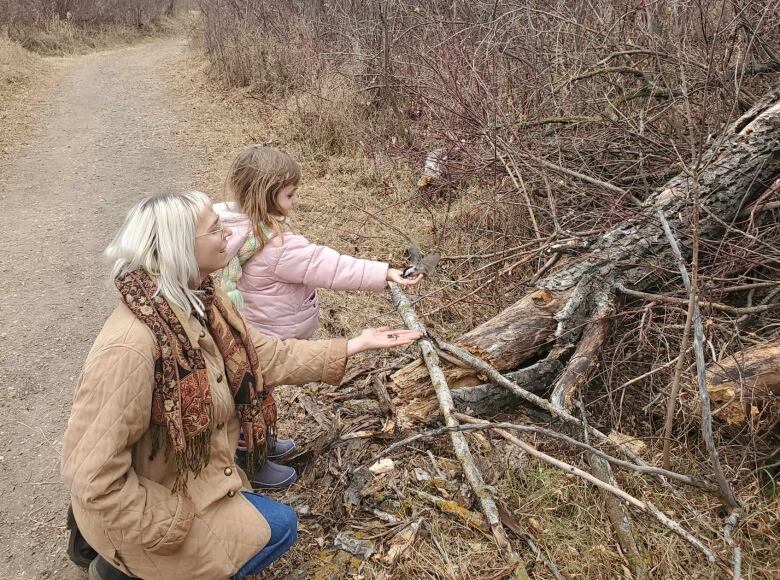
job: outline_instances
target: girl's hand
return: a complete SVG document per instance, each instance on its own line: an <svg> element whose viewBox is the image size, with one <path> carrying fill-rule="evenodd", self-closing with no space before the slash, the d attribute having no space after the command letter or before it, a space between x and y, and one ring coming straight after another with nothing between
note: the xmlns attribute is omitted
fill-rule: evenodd
<svg viewBox="0 0 780 580"><path fill-rule="evenodd" d="M410 278L404 278L402 271L394 268L389 268L387 274L386 280L389 282L394 282L402 286L411 286L416 284L423 278L424 274L422 273L418 273L414 276Z"/></svg>
<svg viewBox="0 0 780 580"><path fill-rule="evenodd" d="M347 356L351 356L357 353L369 350L400 347L408 345L422 337L422 333L405 329L394 329L386 326L377 328L370 328L363 330L359 336L349 340L347 344Z"/></svg>

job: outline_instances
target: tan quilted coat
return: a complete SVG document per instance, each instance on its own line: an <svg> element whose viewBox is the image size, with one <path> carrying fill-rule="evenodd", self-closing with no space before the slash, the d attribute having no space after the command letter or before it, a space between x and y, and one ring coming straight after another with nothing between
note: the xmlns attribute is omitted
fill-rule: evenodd
<svg viewBox="0 0 780 580"><path fill-rule="evenodd" d="M100 554L119 569L146 580L204 579L215 580L229 578L269 541L270 532L266 521L239 491L249 489L245 473L233 463L240 428L219 350L207 330L193 316L183 322L192 344L200 346L207 364L214 406L209 463L196 478L190 475L187 496L170 492L176 475L175 466L160 453L152 460L150 424L155 340L150 330L121 303L107 320L88 356L78 385L63 444L62 475L71 496L74 513L84 537ZM261 364L262 380L267 386L321 381L336 385L342 378L346 360L346 340L340 339L325 341L282 341L261 335L249 327Z"/></svg>

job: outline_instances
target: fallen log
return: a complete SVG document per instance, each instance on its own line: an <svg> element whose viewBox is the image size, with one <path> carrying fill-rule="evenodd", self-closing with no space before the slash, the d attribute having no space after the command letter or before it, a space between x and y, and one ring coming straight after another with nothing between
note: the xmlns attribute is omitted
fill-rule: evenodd
<svg viewBox="0 0 780 580"><path fill-rule="evenodd" d="M526 296L493 318L463 335L457 342L481 358L488 360L498 369L504 371L516 368L522 363L537 356L553 335L557 325L555 315L562 307L569 295L565 292L554 295L545 289L541 289ZM402 368L391 376L393 383L404 392L403 400L413 399L417 396L432 396L427 371L422 361L418 359ZM452 389L476 385L481 382L470 368L455 367L448 369L446 373L449 385Z"/></svg>
<svg viewBox="0 0 780 580"><path fill-rule="evenodd" d="M733 354L709 365L706 374L706 380L713 416L716 420L738 427L759 417L764 406L777 401L777 395L780 395L780 340L762 345L758 345Z"/></svg>
<svg viewBox="0 0 780 580"><path fill-rule="evenodd" d="M570 358L598 307L596 296L612 293L619 286L640 290L651 288L658 279L657 272L667 271L675 265L675 259L660 225L657 212L661 212L673 232L684 231L690 226L691 206L690 190L694 183L690 173L684 171L648 197L633 217L590 241L587 253L574 256L565 255L538 284L537 288L494 317L457 339L459 345L483 359L502 372L518 367L547 350L563 361ZM780 85L725 130L703 155L695 181L700 194L702 215L699 232L702 238L716 239L722 233L724 223L730 223L780 176ZM392 375L399 407L418 406L433 395L424 367L415 361ZM452 389L481 383L474 370L448 365L444 373ZM576 378L575 368L568 375Z"/></svg>

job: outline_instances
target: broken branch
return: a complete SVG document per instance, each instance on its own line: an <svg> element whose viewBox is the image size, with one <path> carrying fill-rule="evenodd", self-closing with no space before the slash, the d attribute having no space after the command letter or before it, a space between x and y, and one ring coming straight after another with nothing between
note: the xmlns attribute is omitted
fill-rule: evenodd
<svg viewBox="0 0 780 580"><path fill-rule="evenodd" d="M522 561L512 548L500 519L496 505L472 456L465 436L459 432L451 432L451 438L455 453L463 468L465 477L479 500L480 505L498 546L504 551L509 562L513 564L518 572L525 569ZM405 294L397 284L391 282L389 286L394 303L409 330L416 330L423 333L424 337L418 341L436 393L442 415L447 426L454 427L459 424L453 416L454 403L443 371L440 366L438 354L430 339L426 338L427 330L418 318Z"/></svg>

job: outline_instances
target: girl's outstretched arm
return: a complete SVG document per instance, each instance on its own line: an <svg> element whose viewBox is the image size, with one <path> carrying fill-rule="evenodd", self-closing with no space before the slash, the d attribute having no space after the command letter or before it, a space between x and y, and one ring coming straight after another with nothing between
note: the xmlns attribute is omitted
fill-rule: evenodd
<svg viewBox="0 0 780 580"><path fill-rule="evenodd" d="M302 236L293 234L286 234L269 242L278 255L274 269L274 275L280 280L288 283L301 284L314 288L322 288L345 291L350 290L369 290L380 293L387 284L389 267L387 263L377 261L358 259L338 252L332 248L312 243Z"/></svg>

